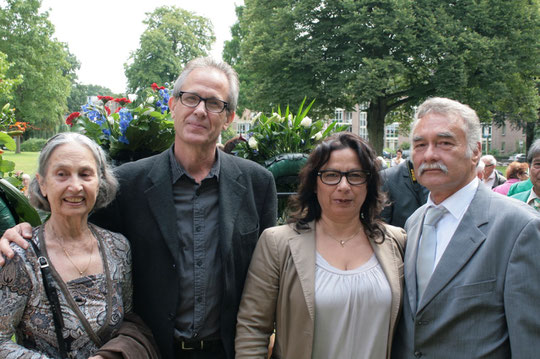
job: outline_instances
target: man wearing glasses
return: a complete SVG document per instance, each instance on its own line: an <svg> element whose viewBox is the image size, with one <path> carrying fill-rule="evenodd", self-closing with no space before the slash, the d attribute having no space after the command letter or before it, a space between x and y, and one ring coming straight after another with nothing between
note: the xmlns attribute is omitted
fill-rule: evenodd
<svg viewBox="0 0 540 359"><path fill-rule="evenodd" d="M275 224L277 213L277 195L272 174L256 163L229 155L215 149L219 134L230 125L234 118L238 95L238 80L236 72L227 64L208 58L198 58L188 63L176 81L169 105L175 125L175 142L171 148L158 155L118 167L116 171L120 184L119 194L113 204L92 216L91 221L103 227L123 234L130 240L132 251L134 291L134 309L151 328L163 358L233 359L236 317L247 271L255 245L261 232Z"/></svg>
<svg viewBox="0 0 540 359"><path fill-rule="evenodd" d="M493 155L485 155L481 157L481 161L485 164L484 171L484 181L483 183L491 189L502 184L506 182L507 179L496 169L497 162Z"/></svg>

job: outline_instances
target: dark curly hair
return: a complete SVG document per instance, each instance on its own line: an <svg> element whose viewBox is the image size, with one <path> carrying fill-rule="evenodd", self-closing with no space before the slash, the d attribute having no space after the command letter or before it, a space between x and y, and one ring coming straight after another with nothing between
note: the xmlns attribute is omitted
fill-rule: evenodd
<svg viewBox="0 0 540 359"><path fill-rule="evenodd" d="M349 132L340 132L327 138L312 151L305 165L299 174L299 188L297 194L290 197L289 202L290 213L288 223L295 223L297 230L306 229L308 222L321 219L321 208L316 193L318 172L328 161L333 151L349 148L356 153L363 170L369 171L370 174L367 181L367 195L359 214L359 218L365 229L367 236L371 238L381 237L383 242L385 237L383 223L378 217L384 205L386 195L380 190L381 182L375 152L369 144L359 136Z"/></svg>

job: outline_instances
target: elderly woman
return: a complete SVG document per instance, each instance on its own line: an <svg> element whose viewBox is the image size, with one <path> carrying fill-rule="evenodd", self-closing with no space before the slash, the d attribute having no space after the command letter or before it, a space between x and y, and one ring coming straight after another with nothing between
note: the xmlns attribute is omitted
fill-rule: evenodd
<svg viewBox="0 0 540 359"><path fill-rule="evenodd" d="M365 358L388 358L397 317L400 309L403 271L402 256L405 234L402 229L382 223L378 218L383 202L375 153L369 145L358 136L350 133L341 133L329 137L312 152L300 174L299 192L291 201L293 211L289 224L268 229L263 232L254 252L245 285L238 316L236 343L236 358L262 358L266 356L269 337L275 329L275 341L272 357L292 359Z"/></svg>
<svg viewBox="0 0 540 359"><path fill-rule="evenodd" d="M504 184L494 187L492 191L502 194L506 196L508 193L511 186L515 183L529 179L528 178L528 167L529 169L528 163L522 163L515 161L508 165L506 172L506 176L507 180Z"/></svg>
<svg viewBox="0 0 540 359"><path fill-rule="evenodd" d="M155 356L153 349L136 343L149 344L146 337L135 330L123 326L124 315L132 310L132 292L130 247L125 237L105 230L88 223L88 215L95 208L105 207L114 197L117 189L117 182L106 162L104 154L100 147L86 136L74 133L62 133L51 138L40 152L38 172L29 187L31 203L38 208L50 212L50 218L42 225L33 229L32 245L26 252L12 243L16 255L0 269L0 295L2 302L0 309L0 357L27 358L113 358L122 353L129 357L145 358ZM111 340L113 332L117 333L123 329L122 335ZM16 334L17 344L10 340ZM127 352L120 347L132 347Z"/></svg>

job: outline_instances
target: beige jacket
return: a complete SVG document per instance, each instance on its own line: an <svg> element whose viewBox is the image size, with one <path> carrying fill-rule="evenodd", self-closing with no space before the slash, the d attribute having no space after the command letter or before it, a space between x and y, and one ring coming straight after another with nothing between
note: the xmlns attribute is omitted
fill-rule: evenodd
<svg viewBox="0 0 540 359"><path fill-rule="evenodd" d="M314 313L315 267L316 253L314 223L312 222L308 230L297 231L293 226L286 225L269 228L263 232L254 252L247 276L239 312L235 342L236 358L266 358L269 335L273 332L275 321L276 338L272 357L284 359L311 359L314 330ZM382 267L391 288L392 300L387 358L390 357L392 339L397 319L401 309L401 302L403 275L403 264L401 250L398 246L398 241L403 249L406 236L403 229L385 224L387 234L386 239L381 245L370 241L375 254Z"/></svg>

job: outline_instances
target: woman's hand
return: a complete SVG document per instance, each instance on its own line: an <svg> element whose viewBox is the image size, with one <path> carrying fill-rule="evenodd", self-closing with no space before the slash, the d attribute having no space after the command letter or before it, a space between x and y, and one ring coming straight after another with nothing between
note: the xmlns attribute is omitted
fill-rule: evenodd
<svg viewBox="0 0 540 359"><path fill-rule="evenodd" d="M21 223L7 230L6 231L0 240L0 266L4 265L5 261L4 256L8 258L13 258L14 254L13 250L10 247L10 242L14 242L24 249L28 249L28 243L25 238L29 239L32 238L32 227L27 223Z"/></svg>
<svg viewBox="0 0 540 359"><path fill-rule="evenodd" d="M89 359L106 359L100 355L96 355L96 356L89 357Z"/></svg>

